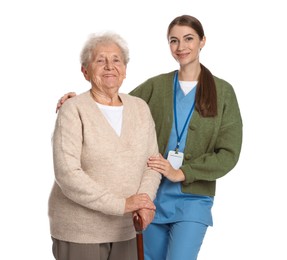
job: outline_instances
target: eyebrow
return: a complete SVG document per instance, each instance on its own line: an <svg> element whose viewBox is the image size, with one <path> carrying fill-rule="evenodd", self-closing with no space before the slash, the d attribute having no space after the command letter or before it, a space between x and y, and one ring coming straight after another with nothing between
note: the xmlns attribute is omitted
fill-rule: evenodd
<svg viewBox="0 0 287 260"><path fill-rule="evenodd" d="M194 38L195 35L190 33L183 36L183 38L185 38L189 36L193 36ZM177 39L177 37L173 36L171 36L170 39L175 38Z"/></svg>
<svg viewBox="0 0 287 260"><path fill-rule="evenodd" d="M106 58L107 56L107 55L100 53L101 54L97 54L96 57ZM116 57L121 58L121 55L119 54L112 54L111 57Z"/></svg>

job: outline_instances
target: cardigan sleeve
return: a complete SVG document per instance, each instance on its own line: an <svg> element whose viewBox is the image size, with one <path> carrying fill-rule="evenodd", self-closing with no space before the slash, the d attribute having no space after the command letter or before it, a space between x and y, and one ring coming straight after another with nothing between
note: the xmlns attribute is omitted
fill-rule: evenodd
<svg viewBox="0 0 287 260"><path fill-rule="evenodd" d="M53 138L53 153L54 169L56 182L65 196L76 203L90 209L99 211L111 215L123 215L125 206L125 198L118 197L97 183L84 172L81 166L81 156L83 137L82 131L83 125L76 103L76 97L72 100L66 101L59 112L56 122Z"/></svg>
<svg viewBox="0 0 287 260"><path fill-rule="evenodd" d="M138 192L139 193L147 193L151 199L151 200L155 200L157 190L159 186L161 179L161 174L149 168L146 164L141 182ZM145 109L144 114L147 118L146 120L148 121L149 127L148 133L147 133L149 137L147 147L148 145L148 157L157 155L159 153L156 134L154 121L147 105L144 102Z"/></svg>
<svg viewBox="0 0 287 260"><path fill-rule="evenodd" d="M220 124L218 132L215 136L211 146L207 151L203 152L182 166L181 168L184 173L186 178L182 185L187 185L194 182L201 181L214 181L231 171L237 163L239 158L242 142L242 121L236 96L232 87L231 86L225 89L226 91L221 111L218 116ZM194 147L192 148L196 150L198 148Z"/></svg>

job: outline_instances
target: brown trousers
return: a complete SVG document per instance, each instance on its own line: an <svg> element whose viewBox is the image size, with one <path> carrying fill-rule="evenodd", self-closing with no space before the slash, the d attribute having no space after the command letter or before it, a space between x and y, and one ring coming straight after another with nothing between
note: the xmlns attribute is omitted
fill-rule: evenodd
<svg viewBox="0 0 287 260"><path fill-rule="evenodd" d="M118 242L97 244L82 244L63 241L56 239L52 237L53 243L52 251L54 256L56 260L137 260L137 255L136 238L131 240Z"/></svg>

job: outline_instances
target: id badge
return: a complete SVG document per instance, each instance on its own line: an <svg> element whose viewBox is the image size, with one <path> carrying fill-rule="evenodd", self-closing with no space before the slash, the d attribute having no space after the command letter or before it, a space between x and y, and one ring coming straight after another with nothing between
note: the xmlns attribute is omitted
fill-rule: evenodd
<svg viewBox="0 0 287 260"><path fill-rule="evenodd" d="M171 164L172 165L174 169L178 169L182 166L183 158L184 154L181 152L179 152L175 153L177 152L170 150L172 151L169 151L167 159Z"/></svg>

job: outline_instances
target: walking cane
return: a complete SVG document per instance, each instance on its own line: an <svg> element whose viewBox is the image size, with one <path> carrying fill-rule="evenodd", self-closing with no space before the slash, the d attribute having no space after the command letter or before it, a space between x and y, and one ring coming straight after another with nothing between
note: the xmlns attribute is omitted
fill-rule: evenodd
<svg viewBox="0 0 287 260"><path fill-rule="evenodd" d="M137 214L135 216L134 214L133 221L136 232L137 247L138 259L139 260L144 260L144 256L143 239L143 235L142 233L143 229L143 225L141 217Z"/></svg>

